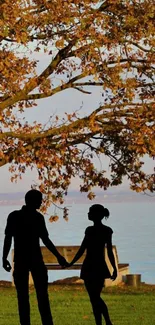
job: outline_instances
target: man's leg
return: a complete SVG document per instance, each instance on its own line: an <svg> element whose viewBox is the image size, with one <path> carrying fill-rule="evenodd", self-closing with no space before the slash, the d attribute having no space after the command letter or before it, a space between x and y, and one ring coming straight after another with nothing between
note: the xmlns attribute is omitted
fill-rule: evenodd
<svg viewBox="0 0 155 325"><path fill-rule="evenodd" d="M29 275L29 271L24 269L24 268L20 269L15 267L13 274L15 286L16 286L18 302L18 306L20 322L21 325L30 325L30 314L29 295L29 291L28 283Z"/></svg>
<svg viewBox="0 0 155 325"><path fill-rule="evenodd" d="M45 266L43 265L38 265L31 268L31 272L33 279L36 291L38 303L38 305L43 325L53 325L52 315L51 313L49 300L48 293L48 279L47 270Z"/></svg>

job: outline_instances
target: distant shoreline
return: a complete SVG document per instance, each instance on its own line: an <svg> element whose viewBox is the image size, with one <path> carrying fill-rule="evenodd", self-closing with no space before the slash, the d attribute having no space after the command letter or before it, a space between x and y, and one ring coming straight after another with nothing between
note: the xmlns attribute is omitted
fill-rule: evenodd
<svg viewBox="0 0 155 325"><path fill-rule="evenodd" d="M122 203L145 203L155 203L155 197L146 198L136 199L132 197L131 198L127 198L123 197L114 199L115 198L108 198L103 197L92 200L87 200L75 199L76 200L70 199L66 199L63 205L65 205L72 204L70 205L79 204L90 204L101 203ZM7 200L9 201L0 201L0 206L21 206L25 204L24 201L25 200L20 201L16 200L18 201Z"/></svg>
<svg viewBox="0 0 155 325"><path fill-rule="evenodd" d="M83 204L106 203L132 203L139 202L137 203L143 202L154 203L155 201L155 194L151 194L137 193L133 191L129 190L118 190L118 188L115 188L104 191L105 190L94 190L94 194L97 196L92 200L87 199L87 193L81 193L81 192L77 190L69 191L67 196L65 196L65 200L64 205ZM0 206L22 206L24 203L25 192L12 192L8 193L0 193Z"/></svg>

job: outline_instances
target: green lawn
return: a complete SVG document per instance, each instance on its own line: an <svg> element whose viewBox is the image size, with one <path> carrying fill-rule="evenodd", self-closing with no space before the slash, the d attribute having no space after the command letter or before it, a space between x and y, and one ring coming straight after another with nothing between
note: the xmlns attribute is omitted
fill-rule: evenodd
<svg viewBox="0 0 155 325"><path fill-rule="evenodd" d="M102 295L109 308L110 315L114 325L155 325L155 291L154 287L148 286L135 290L130 288L108 288L103 291ZM50 302L54 321L54 325L91 325L95 324L91 308L87 294L83 286L50 286L49 289ZM0 288L0 325L19 325L18 313L17 308L16 292L14 288ZM37 306L37 302L34 289L30 288L31 315L32 325L41 325L41 322Z"/></svg>

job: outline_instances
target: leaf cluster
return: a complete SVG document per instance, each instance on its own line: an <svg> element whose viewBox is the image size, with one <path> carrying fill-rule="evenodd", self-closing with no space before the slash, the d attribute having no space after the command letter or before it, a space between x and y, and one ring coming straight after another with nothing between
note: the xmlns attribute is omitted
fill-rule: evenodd
<svg viewBox="0 0 155 325"><path fill-rule="evenodd" d="M12 181L21 178L27 167L36 168L38 172L39 188L47 196L46 205L50 205L51 201L63 203L64 198L73 177L78 176L81 180L80 190L88 193L88 198L93 199L94 195L92 188L98 186L103 189L121 184L124 177L128 177L132 189L138 191L154 191L154 184L155 178L154 171L148 175L143 169L143 158L146 154L151 158L155 157L155 117L154 84L155 55L154 0L99 1L79 0L70 1L56 0L52 1L46 0L1 0L0 5L0 141L1 146L0 155L0 167L9 163L9 169L12 174ZM63 120L59 114L45 126L36 122L32 126L25 120L21 121L18 114L36 106L41 99L50 98L59 92L63 93L67 89L72 89L91 97L92 87L99 87L103 100L94 111L86 116L78 116L73 108L72 115L67 112ZM49 58L47 65L42 72L38 72L38 61L35 57L43 53L47 54ZM107 176L104 166L104 156L109 157L110 161L109 170L111 176ZM100 168L96 168L95 157L99 159L101 163ZM56 78L60 80L59 85L53 82Z"/></svg>

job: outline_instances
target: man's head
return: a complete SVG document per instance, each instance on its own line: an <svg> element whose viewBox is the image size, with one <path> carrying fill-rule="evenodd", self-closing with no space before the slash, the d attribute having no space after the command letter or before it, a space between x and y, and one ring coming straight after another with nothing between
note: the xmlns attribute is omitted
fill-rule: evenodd
<svg viewBox="0 0 155 325"><path fill-rule="evenodd" d="M28 206L32 208L39 209L42 203L42 193L40 191L33 189L31 190L30 190L26 193L25 198L25 202L27 207Z"/></svg>

